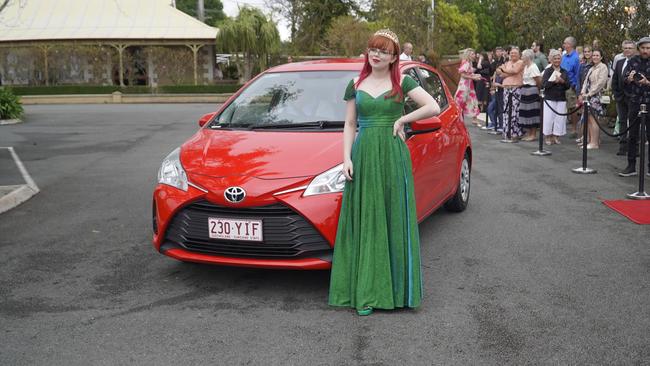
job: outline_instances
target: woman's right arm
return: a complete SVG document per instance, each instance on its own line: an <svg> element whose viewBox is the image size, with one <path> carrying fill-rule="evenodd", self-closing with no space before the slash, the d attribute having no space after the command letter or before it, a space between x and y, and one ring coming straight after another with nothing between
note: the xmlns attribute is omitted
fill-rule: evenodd
<svg viewBox="0 0 650 366"><path fill-rule="evenodd" d="M346 102L346 112L343 136L343 172L347 180L352 180L353 172L353 166L351 156L352 146L355 138L357 126L356 119L356 103L355 99L351 99Z"/></svg>

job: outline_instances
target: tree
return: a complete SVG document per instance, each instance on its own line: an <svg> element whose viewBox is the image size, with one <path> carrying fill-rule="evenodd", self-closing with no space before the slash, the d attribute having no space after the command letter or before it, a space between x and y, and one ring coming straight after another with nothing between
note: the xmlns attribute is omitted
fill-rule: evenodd
<svg viewBox="0 0 650 366"><path fill-rule="evenodd" d="M478 29L478 38L479 44L478 48L487 50L509 43L512 36L507 27L504 26L508 12L508 1L504 0L450 0L449 3L457 6L462 13L473 13L476 17Z"/></svg>
<svg viewBox="0 0 650 366"><path fill-rule="evenodd" d="M431 2L427 0L402 0L398 2L391 0L374 0L368 17L386 26L398 34L401 42L412 42L418 53L429 48L427 33L431 22L430 11ZM459 49L478 46L478 29L475 14L461 12L457 6L441 1L436 3L435 10L435 28L432 35L434 50L438 55L449 54L457 54Z"/></svg>
<svg viewBox="0 0 650 366"><path fill-rule="evenodd" d="M336 18L333 20L326 34L325 38L324 47L330 54L351 57L357 56L365 50L368 40L372 33L371 27L367 22L358 20L351 16L347 15Z"/></svg>
<svg viewBox="0 0 650 366"><path fill-rule="evenodd" d="M586 34L597 38L601 48L605 51L606 61L610 60L613 55L621 51L621 42L626 38L637 40L642 37L650 34L650 26L647 19L650 15L650 5L647 1L643 1L624 3L620 1L612 0L604 0L593 5L589 10L589 20L586 25L587 29ZM634 12L627 13L625 9L626 4L629 6L634 6ZM585 39L585 42L593 42L594 39Z"/></svg>
<svg viewBox="0 0 650 366"><path fill-rule="evenodd" d="M254 67L257 66L262 71L266 68L267 58L270 54L277 52L280 45L280 37L275 23L267 19L265 15L258 9L248 7L244 6L240 11L236 18L228 18L222 22L216 39L217 45L222 51L235 53L235 62L237 66L241 84L251 79ZM240 52L243 56L240 60L239 56Z"/></svg>
<svg viewBox="0 0 650 366"><path fill-rule="evenodd" d="M204 7L205 19L204 23L209 24L217 24L222 21L226 19L226 15L223 10L223 5L221 0L204 0ZM197 11L197 0L176 0L176 8L181 11L193 17L198 18Z"/></svg>
<svg viewBox="0 0 650 366"><path fill-rule="evenodd" d="M563 39L569 36L574 36L580 43L584 38L587 22L583 5L587 1L581 0L549 0L542 2L531 0L522 0L510 3L506 26L514 31L514 37L510 39L510 43L528 46L531 41L536 39L543 42L548 46L557 47L561 46ZM534 23L530 19L535 19Z"/></svg>
<svg viewBox="0 0 650 366"><path fill-rule="evenodd" d="M9 0L4 0L0 1L0 12L2 12L9 3Z"/></svg>
<svg viewBox="0 0 650 366"><path fill-rule="evenodd" d="M442 55L449 54L458 54L459 50L470 47L476 49L478 46L478 29L476 17L473 13L462 13L456 5L441 2L436 4L435 13L436 24L433 34L434 44L434 48L438 54Z"/></svg>
<svg viewBox="0 0 650 366"><path fill-rule="evenodd" d="M294 42L299 23L301 18L303 1L301 0L265 0L267 7L270 8L273 13L277 14L288 22L290 27L290 41Z"/></svg>
<svg viewBox="0 0 650 366"><path fill-rule="evenodd" d="M427 30L430 24L430 18L428 10L431 4L428 0L402 0L398 2L391 0L375 0L372 4L368 15L370 19L389 28L395 32L402 43L409 42L413 44L416 49L422 49L427 48Z"/></svg>
<svg viewBox="0 0 650 366"><path fill-rule="evenodd" d="M283 18L289 22L291 29L291 39L293 47L300 53L320 54L321 46L332 21L338 17L353 14L358 11L358 6L355 0L266 0L267 5Z"/></svg>

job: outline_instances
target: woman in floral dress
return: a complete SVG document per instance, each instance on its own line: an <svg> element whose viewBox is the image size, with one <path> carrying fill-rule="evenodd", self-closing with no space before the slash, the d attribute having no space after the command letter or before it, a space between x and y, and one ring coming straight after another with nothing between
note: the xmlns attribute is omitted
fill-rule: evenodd
<svg viewBox="0 0 650 366"><path fill-rule="evenodd" d="M461 64L458 70L460 75L460 81L455 96L455 101L462 112L465 120L471 119L471 123L479 127L483 126L477 118L480 112L477 96L474 88L473 81L477 81L481 79L481 75L474 73L472 63L476 57L475 51L469 47L468 49L464 50L461 56Z"/></svg>

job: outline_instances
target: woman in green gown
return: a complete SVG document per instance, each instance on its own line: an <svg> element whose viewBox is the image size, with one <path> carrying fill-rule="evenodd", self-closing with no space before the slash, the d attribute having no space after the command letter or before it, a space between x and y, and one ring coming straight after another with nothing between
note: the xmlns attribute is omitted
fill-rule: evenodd
<svg viewBox="0 0 650 366"><path fill-rule="evenodd" d="M410 153L405 143L404 124L436 115L440 110L434 99L410 77L401 75L399 69L400 42L394 33L387 29L378 31L370 38L363 68L359 76L349 82L344 98L347 104L344 132L343 171L347 179L344 191L333 257L329 299L329 305L352 307L361 315L370 315L374 308L391 309L406 307L415 308L419 306L422 298L419 240ZM421 107L404 116L404 99L407 95Z"/></svg>

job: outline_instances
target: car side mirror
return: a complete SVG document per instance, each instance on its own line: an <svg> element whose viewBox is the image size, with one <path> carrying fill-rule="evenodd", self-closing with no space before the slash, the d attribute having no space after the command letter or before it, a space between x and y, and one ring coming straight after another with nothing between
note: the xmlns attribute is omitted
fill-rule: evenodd
<svg viewBox="0 0 650 366"><path fill-rule="evenodd" d="M436 116L425 119L416 121L411 123L411 127L414 132L423 131L428 132L432 132L441 128L442 127L442 123L439 117Z"/></svg>
<svg viewBox="0 0 650 366"><path fill-rule="evenodd" d="M202 127L215 116L217 112L212 112L202 116L198 121L199 126Z"/></svg>

